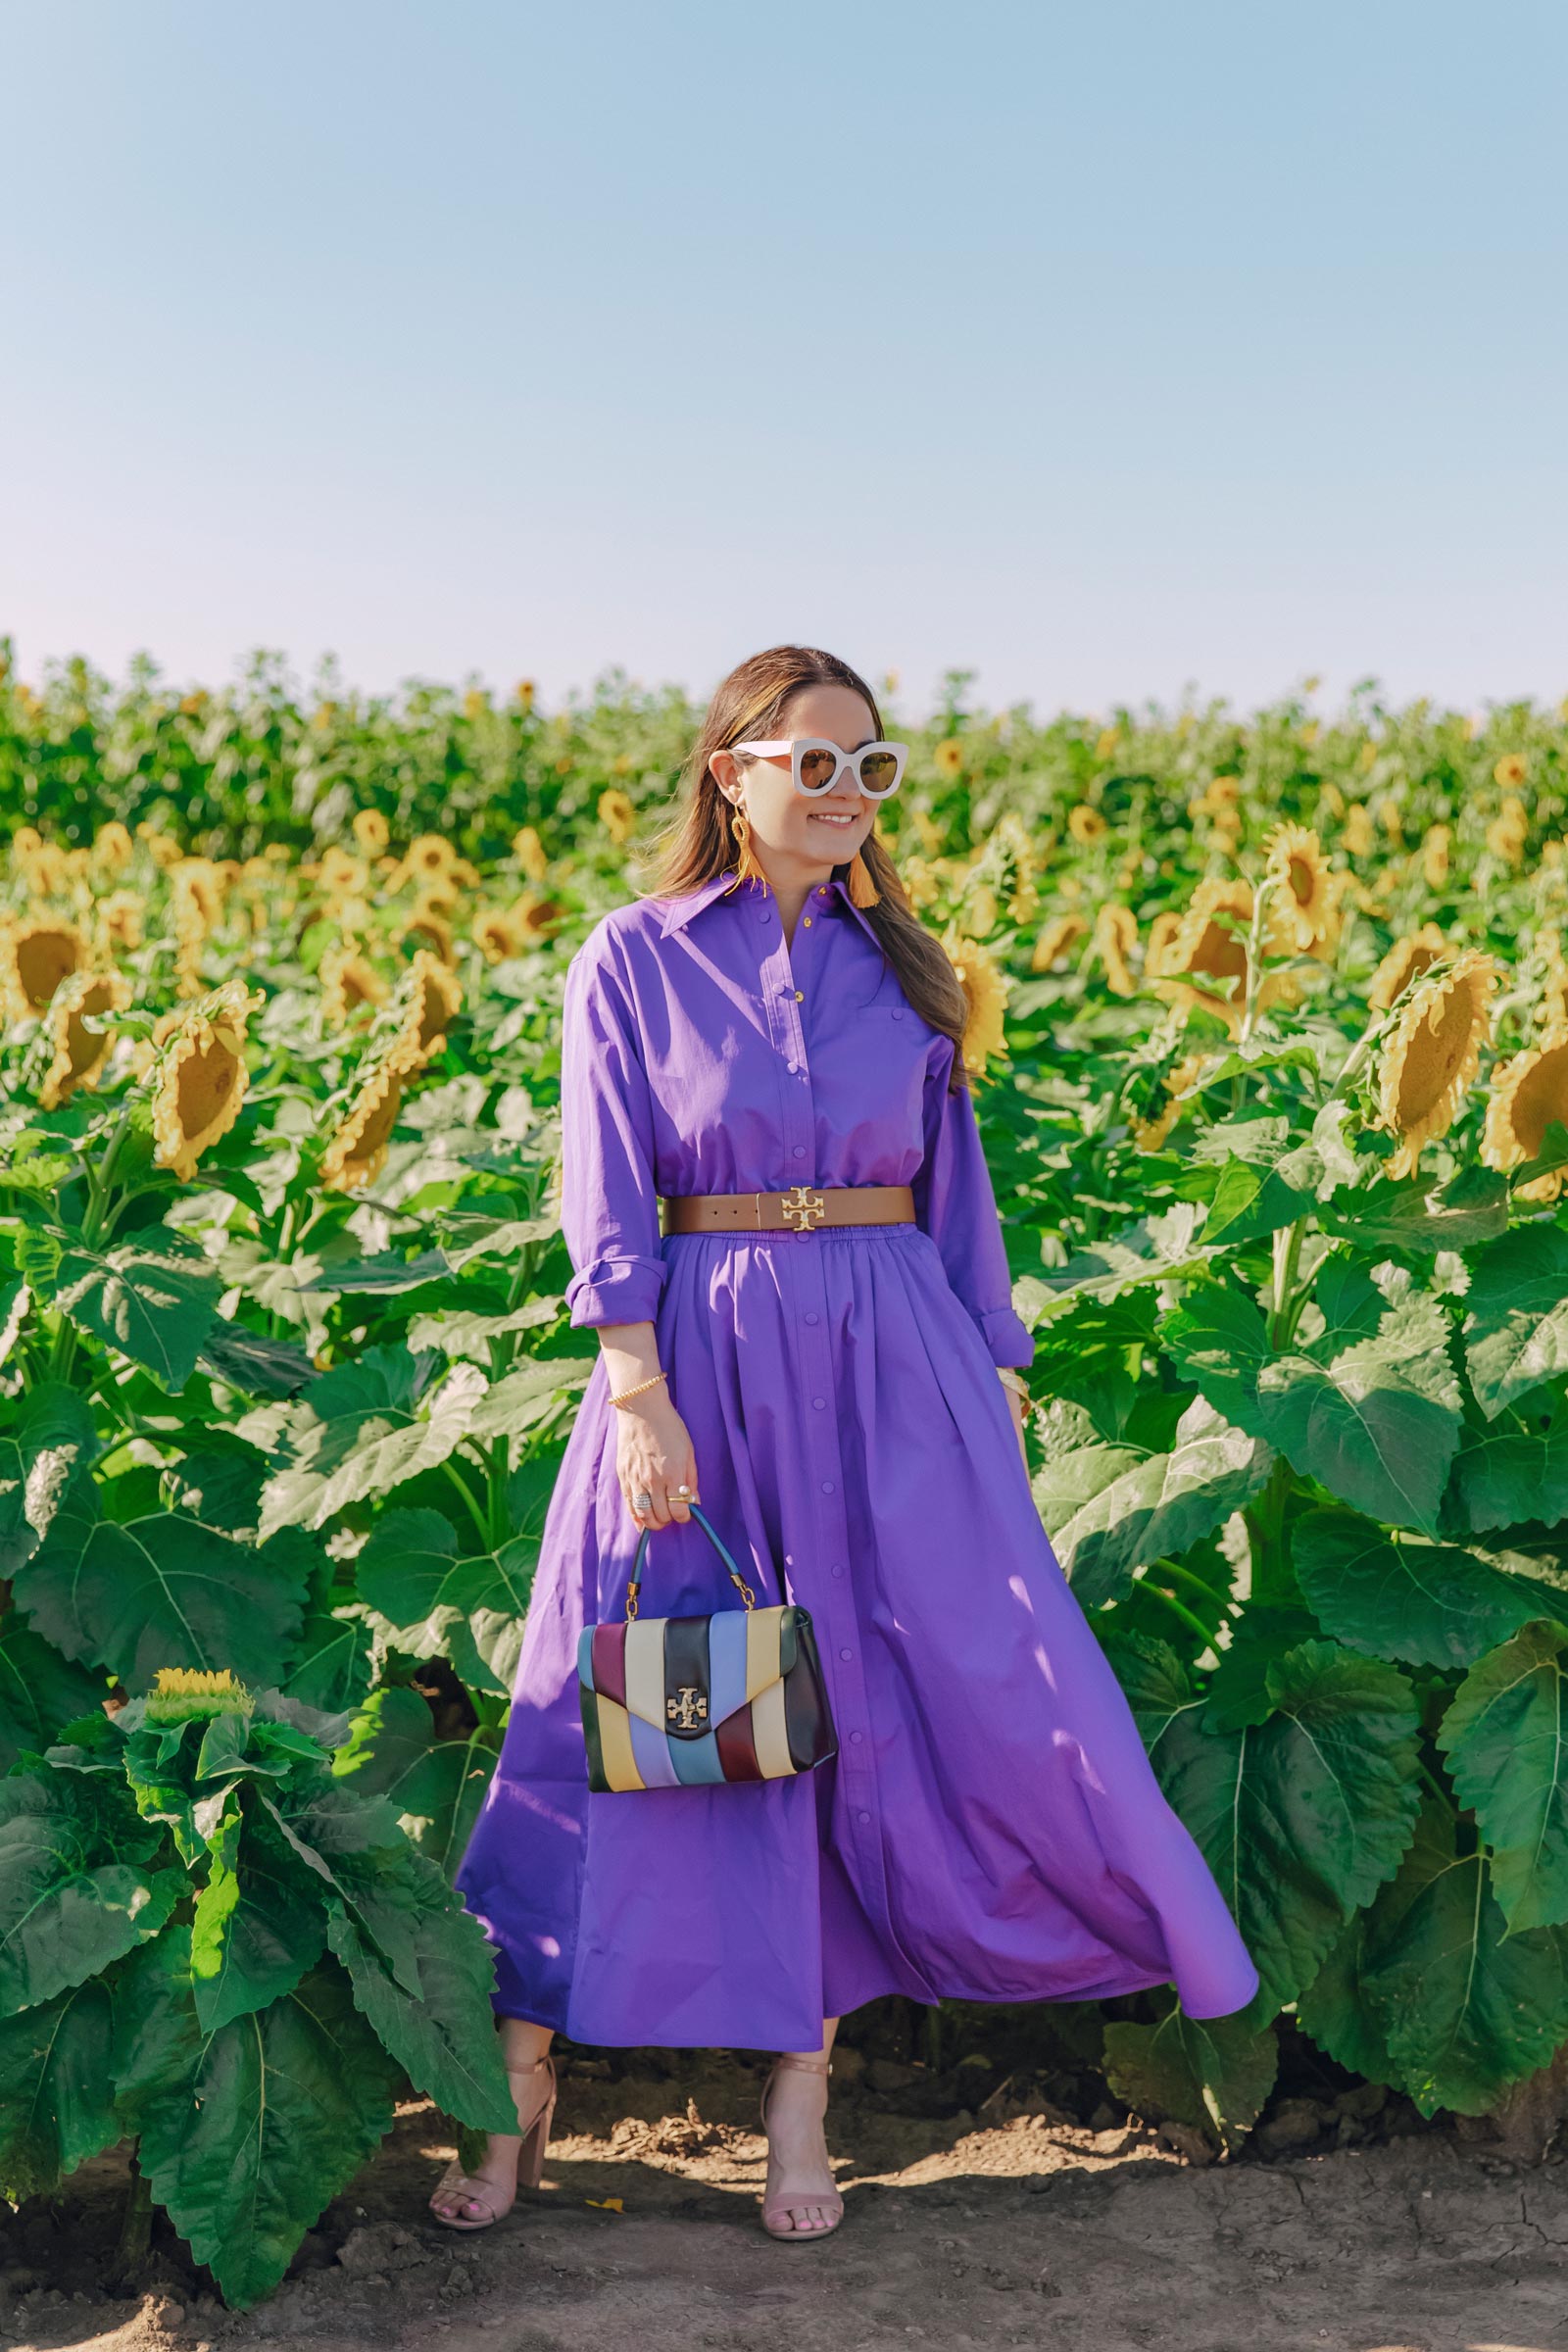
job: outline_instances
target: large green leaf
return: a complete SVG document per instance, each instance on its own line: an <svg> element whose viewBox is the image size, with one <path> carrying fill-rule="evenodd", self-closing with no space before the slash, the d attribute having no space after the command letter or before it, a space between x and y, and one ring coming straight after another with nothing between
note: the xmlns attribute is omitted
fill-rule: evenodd
<svg viewBox="0 0 1568 2352"><path fill-rule="evenodd" d="M1352 1345L1323 1364L1302 1353L1281 1357L1264 1366L1257 1379L1262 1432L1301 1475L1315 1479L1339 1498L1376 1518L1436 1533L1439 1506L1462 1425L1459 1384L1446 1355L1447 1321L1438 1300L1418 1295L1386 1310L1376 1335Z"/></svg>
<svg viewBox="0 0 1568 2352"><path fill-rule="evenodd" d="M1455 1470L1470 1528L1479 1532L1511 1527L1529 1521L1554 1527L1568 1517L1568 1417L1546 1429L1527 1432L1507 1430L1468 1434Z"/></svg>
<svg viewBox="0 0 1568 2352"><path fill-rule="evenodd" d="M113 2001L109 1982L96 1977L0 2022L0 2193L13 2200L52 2191L64 2176L122 2137L112 2089Z"/></svg>
<svg viewBox="0 0 1568 2352"><path fill-rule="evenodd" d="M1142 1219L1071 1259L1066 1265L1051 1273L1025 1275L1012 1288L1018 1311L1032 1327L1039 1327L1086 1299L1106 1303L1143 1285L1166 1281L1201 1269L1207 1254L1196 1238L1202 1212L1191 1203L1181 1203L1168 1211Z"/></svg>
<svg viewBox="0 0 1568 2352"><path fill-rule="evenodd" d="M1178 2006L1152 2027L1118 2020L1104 2030L1104 2073L1111 2092L1143 2116L1184 2123L1227 2141L1250 2131L1273 2087L1278 2068L1278 2040L1270 2023L1257 2024L1254 2003L1237 2016L1199 2020L1187 2017Z"/></svg>
<svg viewBox="0 0 1568 2352"><path fill-rule="evenodd" d="M535 1537L516 1538L494 1552L459 1559L456 1533L442 1514L426 1509L383 1513L356 1563L359 1593L388 1626L393 1646L420 1659L444 1653L468 1685L509 1696L514 1677L538 1544Z"/></svg>
<svg viewBox="0 0 1568 2352"><path fill-rule="evenodd" d="M1305 1642L1268 1668L1267 1689L1274 1710L1263 1724L1224 1733L1203 1730L1200 1701L1165 1705L1163 1725L1146 1742L1167 1797L1201 1848L1260 1972L1262 1999L1281 2007L1312 1981L1346 1920L1395 1871L1409 1839L1419 1798L1414 1693L1402 1674L1383 1662L1355 1657L1328 1642ZM1179 1690L1168 1669L1160 1679L1172 1701Z"/></svg>
<svg viewBox="0 0 1568 2352"><path fill-rule="evenodd" d="M1406 1540L1397 1542L1356 1513L1323 1510L1296 1523L1293 1555L1300 1588L1326 1633L1359 1650L1412 1664L1446 1667L1466 1666L1543 1610L1543 1592L1460 1549Z"/></svg>
<svg viewBox="0 0 1568 2352"><path fill-rule="evenodd" d="M54 1285L54 1303L78 1325L153 1374L166 1389L177 1394L193 1371L203 1344L215 1320L223 1284L201 1249L171 1228L159 1225L108 1250L91 1249L81 1240L64 1250Z"/></svg>
<svg viewBox="0 0 1568 2352"><path fill-rule="evenodd" d="M23 1750L41 1754L68 1722L98 1708L106 1692L105 1677L65 1659L54 1646L26 1628L14 1612L0 1620L0 1774L10 1771Z"/></svg>
<svg viewBox="0 0 1568 2352"><path fill-rule="evenodd" d="M493 1959L478 1922L463 1909L432 1866L428 1866L444 1900L436 1901L428 1886L414 1917L420 1993L414 1997L399 1984L347 1910L335 1905L328 1929L331 1949L349 1973L357 2004L416 2089L433 2098L445 2112L473 2129L508 2133L516 2132L516 2110L508 2093L491 2004L494 1977Z"/></svg>
<svg viewBox="0 0 1568 2352"><path fill-rule="evenodd" d="M280 1446L286 1461L270 1480L263 1495L262 1534L292 1525L319 1528L346 1505L369 1496L381 1497L420 1472L444 1461L464 1439L488 1384L475 1366L459 1363L434 1389L425 1386L433 1358L411 1356L408 1350L382 1346L320 1377L301 1398L279 1409Z"/></svg>
<svg viewBox="0 0 1568 2352"><path fill-rule="evenodd" d="M495 1767L500 1735L480 1731L461 1740L437 1740L429 1708L417 1692L385 1685L373 1692L354 1724L351 1740L334 1759L333 1770L357 1791L385 1796L401 1816L419 1849L451 1876L461 1860Z"/></svg>
<svg viewBox="0 0 1568 2352"><path fill-rule="evenodd" d="M1306 2034L1342 2066L1376 2082L1395 2084L1401 2075L1388 2044L1380 2011L1368 1995L1364 1980L1370 1930L1391 1890L1385 1885L1370 1907L1356 1912L1331 1946L1311 1984L1301 1994L1297 2005L1297 2020Z"/></svg>
<svg viewBox="0 0 1568 2352"><path fill-rule="evenodd" d="M399 2075L355 2006L347 1981L335 1966L326 1963L270 2007L235 2020L205 2038L187 2081L147 2098L141 2126L140 2162L156 2199L165 2206L195 2259L210 2266L228 2303L248 2308L276 2286L310 2226L390 2131Z"/></svg>
<svg viewBox="0 0 1568 2352"><path fill-rule="evenodd" d="M564 1393L585 1387L594 1367L590 1360L578 1357L541 1358L512 1371L488 1389L473 1410L469 1433L476 1439L523 1436L547 1419Z"/></svg>
<svg viewBox="0 0 1568 2352"><path fill-rule="evenodd" d="M1568 1923L1568 1680L1564 1680L1568 1633L1561 1624L1538 1618L1474 1665L1450 1702L1438 1733L1460 1802L1473 1809L1481 1835L1492 1848L1491 1884L1512 1932Z"/></svg>
<svg viewBox="0 0 1568 2352"><path fill-rule="evenodd" d="M286 1867L286 1848L252 1834L239 1805L234 1804L211 1841L209 1877L195 1904L191 1950L192 1991L203 2032L213 2032L291 1991L324 1949L326 1921L323 1905L303 1869Z"/></svg>
<svg viewBox="0 0 1568 2352"><path fill-rule="evenodd" d="M0 1436L0 1578L12 1578L33 1554L45 1538L74 1479L85 1471L99 1448L86 1400L74 1390L60 1383L43 1383L6 1406L6 1429Z"/></svg>
<svg viewBox="0 0 1568 2352"><path fill-rule="evenodd" d="M307 1615L292 1661L280 1686L284 1692L305 1704L331 1714L358 1707L369 1689L373 1667L373 1636L364 1610L351 1602L328 1610L314 1610Z"/></svg>
<svg viewBox="0 0 1568 2352"><path fill-rule="evenodd" d="M1551 1222L1533 1222L1513 1230L1486 1250L1475 1266L1466 1301L1468 1311L1464 1328L1471 1384L1483 1412L1492 1419L1516 1397L1568 1371L1568 1232Z"/></svg>
<svg viewBox="0 0 1568 2352"><path fill-rule="evenodd" d="M216 1671L228 1666L248 1684L276 1684L298 1636L313 1556L296 1539L260 1548L244 1544L180 1513L160 1513L120 1525L99 1518L99 1500L89 1482L74 1489L46 1544L15 1581L15 1597L35 1629L71 1658L106 1665L133 1690L146 1689L164 1665Z"/></svg>
<svg viewBox="0 0 1568 2352"><path fill-rule="evenodd" d="M1273 1359L1263 1316L1250 1298L1235 1289L1212 1281L1194 1285L1180 1306L1164 1316L1159 1326L1159 1339L1180 1369L1226 1421L1255 1437L1263 1437L1263 1422L1257 1398L1257 1381L1265 1365Z"/></svg>
<svg viewBox="0 0 1568 2352"><path fill-rule="evenodd" d="M1199 1396L1182 1415L1170 1452L1151 1454L1125 1447L1094 1446L1051 1466L1035 1481L1035 1493L1057 1557L1082 1605L1089 1608L1118 1597L1138 1571L1161 1557L1179 1555L1245 1506L1267 1481L1274 1458L1267 1446L1227 1424L1206 1400Z"/></svg>
<svg viewBox="0 0 1568 2352"><path fill-rule="evenodd" d="M1431 1256L1441 1251L1467 1250L1506 1232L1508 1216L1508 1180L1493 1171L1473 1166L1435 1191L1416 1180L1402 1185L1384 1181L1339 1197L1318 1211L1321 1224L1344 1235L1364 1250Z"/></svg>
<svg viewBox="0 0 1568 2352"><path fill-rule="evenodd" d="M49 2000L61 1990L81 1984L157 1933L187 1888L183 1871L154 1869L159 1834L138 1820L122 1788L107 1787L102 1776L43 1768L0 1781L0 2017Z"/></svg>
<svg viewBox="0 0 1568 2352"><path fill-rule="evenodd" d="M1369 1921L1360 1987L1380 2018L1399 2082L1426 2116L1444 2107L1465 2115L1488 2112L1507 2086L1546 2065L1568 2036L1568 1930L1556 1926L1509 1934L1482 1853L1457 1854L1453 1813L1430 1798L1423 1806L1411 1853Z"/></svg>

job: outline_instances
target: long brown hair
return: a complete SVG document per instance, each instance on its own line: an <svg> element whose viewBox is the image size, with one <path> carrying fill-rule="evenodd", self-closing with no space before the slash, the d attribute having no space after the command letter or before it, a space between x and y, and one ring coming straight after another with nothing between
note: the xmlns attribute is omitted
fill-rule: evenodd
<svg viewBox="0 0 1568 2352"><path fill-rule="evenodd" d="M683 770L673 811L639 863L652 875L646 896L662 898L685 896L735 864L737 851L730 825L731 808L710 769L713 754L749 739L771 739L782 730L787 704L801 690L819 684L845 687L866 702L877 740L885 735L880 710L868 685L844 661L817 649L785 645L768 649L742 662L725 677L711 696L701 731ZM933 1029L949 1036L956 1046L949 1090L968 1085L961 1053L969 1002L945 949L914 912L892 858L872 828L859 853L881 897L877 905L860 910L880 942L909 1004Z"/></svg>

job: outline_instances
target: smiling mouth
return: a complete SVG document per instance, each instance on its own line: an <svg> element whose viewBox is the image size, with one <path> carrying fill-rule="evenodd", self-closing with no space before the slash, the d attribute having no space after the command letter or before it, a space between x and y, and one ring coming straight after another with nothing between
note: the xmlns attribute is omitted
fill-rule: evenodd
<svg viewBox="0 0 1568 2352"><path fill-rule="evenodd" d="M854 826L858 820L856 814L852 813L835 815L824 811L811 811L808 820L827 824L839 830L847 829Z"/></svg>

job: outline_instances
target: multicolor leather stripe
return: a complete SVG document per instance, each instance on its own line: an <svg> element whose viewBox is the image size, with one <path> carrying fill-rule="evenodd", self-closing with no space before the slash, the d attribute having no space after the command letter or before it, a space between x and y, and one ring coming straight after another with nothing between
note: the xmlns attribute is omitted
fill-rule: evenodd
<svg viewBox="0 0 1568 2352"><path fill-rule="evenodd" d="M787 1605L699 1617L642 1620L586 1628L579 1641L578 1672L590 1788L613 1791L702 1786L788 1777L830 1757L836 1749L808 1612Z"/></svg>

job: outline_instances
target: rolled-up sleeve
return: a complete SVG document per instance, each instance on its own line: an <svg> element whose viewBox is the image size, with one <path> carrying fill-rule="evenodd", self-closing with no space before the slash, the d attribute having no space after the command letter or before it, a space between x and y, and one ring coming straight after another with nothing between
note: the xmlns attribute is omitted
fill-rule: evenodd
<svg viewBox="0 0 1568 2352"><path fill-rule="evenodd" d="M972 1098L967 1087L950 1093L947 1082L955 1054L951 1039L940 1038L926 1075L923 1111L925 1158L911 1185L917 1222L938 1246L952 1288L977 1324L995 1365L1027 1368L1034 1358L1035 1340L1011 1304L1011 1277L992 1182L982 1146Z"/></svg>
<svg viewBox="0 0 1568 2352"><path fill-rule="evenodd" d="M600 931L582 945L567 967L563 1004L561 1216L564 1237L574 1271L564 1294L573 1327L634 1323L655 1318L667 1268L662 1256L654 1166L654 1127L651 1090L638 1045L635 1009L621 971L612 933Z"/></svg>

